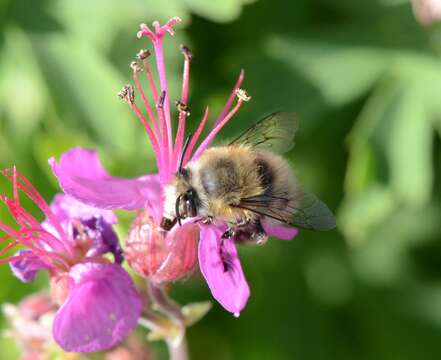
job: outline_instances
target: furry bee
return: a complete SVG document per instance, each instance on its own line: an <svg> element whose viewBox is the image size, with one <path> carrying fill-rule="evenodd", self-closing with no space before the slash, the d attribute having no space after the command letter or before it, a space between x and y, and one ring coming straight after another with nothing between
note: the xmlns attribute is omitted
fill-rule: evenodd
<svg viewBox="0 0 441 360"><path fill-rule="evenodd" d="M189 162L185 168L181 165L173 181L166 187L165 194L164 219L169 226L188 217L198 217L207 222L222 222L229 225L222 238L234 237L239 241L251 241L262 244L267 238L264 227L273 224L285 224L312 230L328 230L335 227L335 218L326 205L316 197L303 189L298 182L288 162L278 154L290 150L294 144L294 137L298 127L298 120L292 113L278 112L265 117L227 145L208 148L195 160Z"/></svg>

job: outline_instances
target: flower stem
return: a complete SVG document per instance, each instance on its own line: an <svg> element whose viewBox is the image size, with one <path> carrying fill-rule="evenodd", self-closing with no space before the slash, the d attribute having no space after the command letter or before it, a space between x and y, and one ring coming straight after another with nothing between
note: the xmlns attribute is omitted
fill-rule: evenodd
<svg viewBox="0 0 441 360"><path fill-rule="evenodd" d="M189 360L188 352L188 348L185 336L185 330L186 326L183 314L179 305L169 298L166 292L162 286L151 281L148 281L148 292L153 304L158 308L156 309L165 315L174 323L178 325L178 333L168 337L165 337L165 341L170 355L170 360ZM152 324L154 325L146 326L154 330L156 326L162 327L160 326L158 321L154 321L152 317Z"/></svg>
<svg viewBox="0 0 441 360"><path fill-rule="evenodd" d="M151 281L148 281L148 288L149 294L154 303L158 308L159 312L160 311L175 321L184 323L183 316L179 305L169 298L162 286Z"/></svg>
<svg viewBox="0 0 441 360"><path fill-rule="evenodd" d="M185 336L181 339L181 340L178 345L176 345L172 342L170 341L166 341L169 352L170 357L168 358L171 360L187 360L189 359L187 342Z"/></svg>

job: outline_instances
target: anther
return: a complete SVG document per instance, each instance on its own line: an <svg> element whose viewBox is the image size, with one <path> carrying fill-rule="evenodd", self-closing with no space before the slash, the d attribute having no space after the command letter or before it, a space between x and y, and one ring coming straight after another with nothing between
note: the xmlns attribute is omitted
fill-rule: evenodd
<svg viewBox="0 0 441 360"><path fill-rule="evenodd" d="M178 100L176 100L175 103L176 107L179 112L183 112L188 116L190 115L190 111L189 106Z"/></svg>
<svg viewBox="0 0 441 360"><path fill-rule="evenodd" d="M151 54L149 50L145 49L141 49L136 56L137 59L140 60L144 60L148 58Z"/></svg>
<svg viewBox="0 0 441 360"><path fill-rule="evenodd" d="M157 105L158 108L163 108L165 98L166 94L166 92L167 91L163 90L161 95L158 100Z"/></svg>
<svg viewBox="0 0 441 360"><path fill-rule="evenodd" d="M239 99L246 102L250 100L251 100L251 95L250 97L244 89L242 89L238 88L236 91L236 95L238 98Z"/></svg>
<svg viewBox="0 0 441 360"><path fill-rule="evenodd" d="M187 46L181 44L180 46L180 50L184 56L186 60L191 62L193 57L193 55Z"/></svg>
<svg viewBox="0 0 441 360"><path fill-rule="evenodd" d="M133 104L134 102L134 94L133 87L130 85L125 85L118 93L117 95L123 100L128 103Z"/></svg>
<svg viewBox="0 0 441 360"><path fill-rule="evenodd" d="M130 67L134 73L138 73L142 71L142 69L140 65L137 61L132 61L130 65Z"/></svg>

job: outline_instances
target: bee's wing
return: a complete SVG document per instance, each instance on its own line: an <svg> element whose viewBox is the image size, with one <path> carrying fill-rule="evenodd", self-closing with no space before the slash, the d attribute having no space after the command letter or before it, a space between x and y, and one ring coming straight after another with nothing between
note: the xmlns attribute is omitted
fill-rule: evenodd
<svg viewBox="0 0 441 360"><path fill-rule="evenodd" d="M240 203L237 207L251 211L263 216L294 226L310 230L323 231L329 230L335 228L336 224L335 217L325 203L312 194L299 189L292 199L287 199L282 196L268 195L263 195L242 199Z"/></svg>
<svg viewBox="0 0 441 360"><path fill-rule="evenodd" d="M286 152L293 148L295 135L298 129L299 123L295 114L287 112L276 112L269 115L260 120L235 139L228 145L243 144L266 149L276 152L281 153Z"/></svg>

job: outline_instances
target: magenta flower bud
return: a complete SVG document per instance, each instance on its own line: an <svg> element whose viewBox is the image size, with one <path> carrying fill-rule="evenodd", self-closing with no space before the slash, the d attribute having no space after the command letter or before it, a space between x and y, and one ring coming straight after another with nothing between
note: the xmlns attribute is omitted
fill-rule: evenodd
<svg viewBox="0 0 441 360"><path fill-rule="evenodd" d="M171 231L166 231L156 224L145 212L138 216L133 224L128 238L126 242L126 257L129 264L137 273L158 283L174 281L183 277L192 271L197 263L197 259L199 232L198 226L192 223L185 224L181 227L175 226Z"/></svg>

